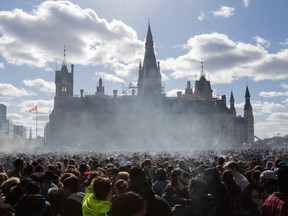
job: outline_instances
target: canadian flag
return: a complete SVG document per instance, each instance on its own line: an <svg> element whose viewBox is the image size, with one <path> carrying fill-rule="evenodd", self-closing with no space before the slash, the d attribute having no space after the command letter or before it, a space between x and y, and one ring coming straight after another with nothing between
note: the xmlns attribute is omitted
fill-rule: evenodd
<svg viewBox="0 0 288 216"><path fill-rule="evenodd" d="M29 110L30 113L35 112L37 112L37 106L34 107L30 109Z"/></svg>

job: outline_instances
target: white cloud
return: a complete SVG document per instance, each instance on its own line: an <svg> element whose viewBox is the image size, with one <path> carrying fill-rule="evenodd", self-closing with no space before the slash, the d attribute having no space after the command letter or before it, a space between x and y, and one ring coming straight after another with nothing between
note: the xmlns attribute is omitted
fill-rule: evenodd
<svg viewBox="0 0 288 216"><path fill-rule="evenodd" d="M31 80L27 80L27 79L22 81L25 86L30 87L34 87L39 89L40 91L48 93L55 93L55 83L53 82L46 81L42 79L38 78L38 79Z"/></svg>
<svg viewBox="0 0 288 216"><path fill-rule="evenodd" d="M269 48L271 44L270 41L267 40L259 36L255 36L253 39L255 40L257 45L263 46L267 48Z"/></svg>
<svg viewBox="0 0 288 216"><path fill-rule="evenodd" d="M33 92L29 91L29 92L22 88L18 88L10 84L6 83L0 83L0 99L1 97L8 98L19 97L30 96L34 96L37 95Z"/></svg>
<svg viewBox="0 0 288 216"><path fill-rule="evenodd" d="M216 17L222 17L227 18L234 15L235 13L235 9L232 7L225 6L221 6L217 11L211 11L212 14Z"/></svg>
<svg viewBox="0 0 288 216"><path fill-rule="evenodd" d="M197 18L197 20L201 22L202 22L207 19L207 16L206 15L202 10L200 14Z"/></svg>
<svg viewBox="0 0 288 216"><path fill-rule="evenodd" d="M248 7L249 5L249 0L242 0L243 7Z"/></svg>
<svg viewBox="0 0 288 216"><path fill-rule="evenodd" d="M262 138L270 138L275 136L278 134L283 135L287 135L287 131L288 123L287 119L286 122L279 122L274 120L275 118L278 119L279 115L277 114L276 116L272 114L271 113L271 117L269 117L264 121L260 122L256 122L254 125L255 129L255 135Z"/></svg>
<svg viewBox="0 0 288 216"><path fill-rule="evenodd" d="M260 96L267 98L277 97L282 96L288 96L288 92L271 91L269 92L260 92L259 95Z"/></svg>
<svg viewBox="0 0 288 216"><path fill-rule="evenodd" d="M169 97L177 97L177 92L179 92L179 91L183 93L185 91L182 89L173 89L171 90L167 92L166 91L166 96Z"/></svg>
<svg viewBox="0 0 288 216"><path fill-rule="evenodd" d="M253 104L252 104L254 112L254 115L260 115L269 114L277 111L283 109L281 110L285 109L285 107L284 105L272 102L266 102L268 101L263 102L257 101L253 101Z"/></svg>
<svg viewBox="0 0 288 216"><path fill-rule="evenodd" d="M98 77L97 80L100 78L104 79L102 80L110 81L114 83L124 83L124 80L118 77L111 74L110 74L103 72L95 72L95 75Z"/></svg>
<svg viewBox="0 0 288 216"><path fill-rule="evenodd" d="M68 60L74 64L83 65L102 65L109 67L119 75L127 76L133 74L137 68L137 64L132 64L143 57L144 47L144 42L139 40L136 33L133 29L122 22L117 20L113 20L109 22L104 19L99 18L97 14L91 9L83 9L76 5L68 1L44 1L36 8L31 12L27 12L20 9L15 9L12 11L0 11L0 27L2 36L0 39L0 53L8 63L20 65L27 65L33 67L49 68L49 63L55 62L56 58L61 58L63 55L62 51L65 44L66 46L66 55Z"/></svg>
<svg viewBox="0 0 288 216"><path fill-rule="evenodd" d="M270 115L269 116L267 119L268 121L283 122L288 122L287 119L288 121L288 113L286 112L275 112Z"/></svg>
<svg viewBox="0 0 288 216"><path fill-rule="evenodd" d="M284 99L286 100L281 101L282 103L288 105L288 99Z"/></svg>
<svg viewBox="0 0 288 216"><path fill-rule="evenodd" d="M278 43L283 46L287 46L288 44L288 39L287 39L283 42Z"/></svg>
<svg viewBox="0 0 288 216"><path fill-rule="evenodd" d="M0 62L0 69L4 69L4 63L2 62Z"/></svg>
<svg viewBox="0 0 288 216"><path fill-rule="evenodd" d="M284 83L283 83L279 85L281 86L281 87L285 89L288 89L288 84Z"/></svg>
<svg viewBox="0 0 288 216"><path fill-rule="evenodd" d="M187 51L187 53L176 58L168 58L161 61L162 69L165 70L172 70L170 76L176 79L183 78L190 79L200 74L201 67L200 62L202 57L204 60L204 70L210 77L210 81L214 83L229 83L242 77L248 77L256 81L263 80L280 80L288 77L287 69L288 67L288 49L284 49L271 55L263 46L254 45L232 40L227 35L214 32L215 33L197 35L189 39L187 43L183 46Z"/></svg>

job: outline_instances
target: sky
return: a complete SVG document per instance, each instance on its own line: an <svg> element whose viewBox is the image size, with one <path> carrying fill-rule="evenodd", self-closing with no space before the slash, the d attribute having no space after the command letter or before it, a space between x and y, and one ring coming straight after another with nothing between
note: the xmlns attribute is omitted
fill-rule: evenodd
<svg viewBox="0 0 288 216"><path fill-rule="evenodd" d="M60 70L64 55L65 45L65 58L69 67L74 63L74 95L80 95L80 89L84 89L84 95L95 94L99 78L103 79L106 94L111 96L114 88L120 93L126 91L130 83L136 86L139 62L143 61L145 40L149 22L151 27L155 46L156 58L160 63L164 91L167 96L175 97L177 91L184 91L188 80L194 85L195 80L199 79L202 60L205 76L210 81L215 98L226 94L228 106L231 91L233 91L237 115L244 116L245 86L249 87L255 122L255 135L261 139L287 135L288 121L288 29L285 24L288 19L288 0L219 0L215 1L207 0L90 0L52 1L29 0L25 1L13 0L0 0L0 104L7 105L7 118L20 125L32 130L32 136L36 135L36 115L27 111L37 105L37 134L43 136L45 124L49 121L49 114L53 109L55 90L55 70Z"/></svg>

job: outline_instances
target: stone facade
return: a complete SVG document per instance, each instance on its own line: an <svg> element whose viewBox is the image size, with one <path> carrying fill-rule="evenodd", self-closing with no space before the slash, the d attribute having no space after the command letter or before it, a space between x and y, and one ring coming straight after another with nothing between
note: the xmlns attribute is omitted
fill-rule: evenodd
<svg viewBox="0 0 288 216"><path fill-rule="evenodd" d="M160 63L156 61L153 38L149 24L146 40L143 65L139 65L138 85L133 90L131 95L117 96L117 90L113 90L113 96L106 95L102 80L100 77L97 89L94 95L84 95L84 90L80 90L80 97L73 97L73 78L74 68L72 64L70 73L64 58L61 70L56 72L55 78L56 92L54 103L54 108L45 129L45 141L47 147L54 148L107 150L155 150L188 149L207 147L234 146L246 143L253 143L254 137L254 122L249 90L246 86L244 117L237 116L234 104L234 97L232 91L230 97L230 105L228 109L225 95L220 98L213 98L210 82L206 78L202 68L200 79L196 81L194 91L189 80L184 93L178 92L176 97L166 97L162 90L161 82Z"/></svg>

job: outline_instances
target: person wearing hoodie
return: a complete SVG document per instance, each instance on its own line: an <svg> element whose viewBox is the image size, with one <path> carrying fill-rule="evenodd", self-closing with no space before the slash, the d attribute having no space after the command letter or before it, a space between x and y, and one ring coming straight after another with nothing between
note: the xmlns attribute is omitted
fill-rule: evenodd
<svg viewBox="0 0 288 216"><path fill-rule="evenodd" d="M95 179L85 191L85 195L82 204L82 212L83 216L105 216L108 211L110 210L111 206L111 202L110 202L112 191L112 187L109 178L100 176L95 178Z"/></svg>
<svg viewBox="0 0 288 216"><path fill-rule="evenodd" d="M26 192L25 193L20 199L15 206L15 211L17 216L27 216L31 215L40 216L52 216L54 215L50 204L45 198L44 196L40 194L40 187L39 183L32 180L28 182L24 190Z"/></svg>

